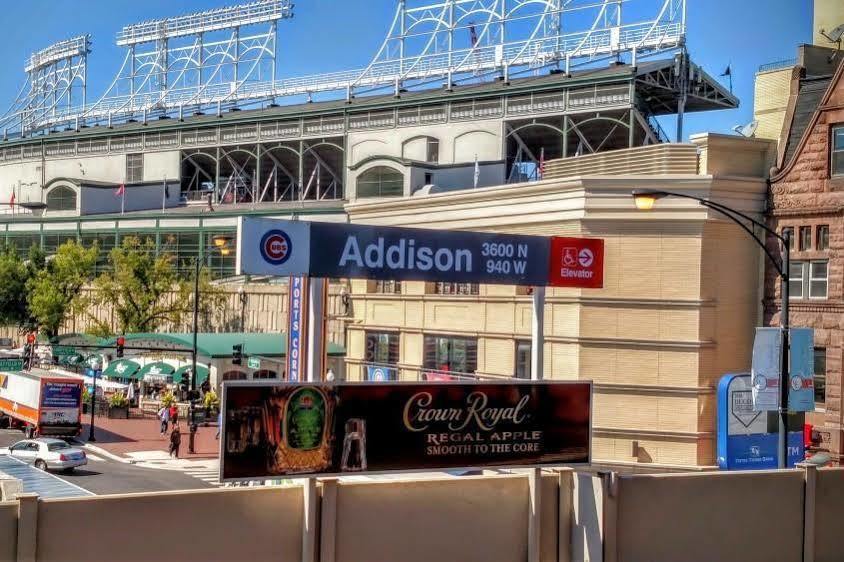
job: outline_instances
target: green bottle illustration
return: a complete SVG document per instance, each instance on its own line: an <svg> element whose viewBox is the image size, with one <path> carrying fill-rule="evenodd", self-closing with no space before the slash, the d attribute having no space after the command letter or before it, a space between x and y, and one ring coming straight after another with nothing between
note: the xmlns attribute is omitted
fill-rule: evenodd
<svg viewBox="0 0 844 562"><path fill-rule="evenodd" d="M321 446L325 429L326 406L324 396L314 388L303 388L294 392L291 396L287 411L286 428L287 432L286 441L290 449L307 450L315 449Z"/></svg>

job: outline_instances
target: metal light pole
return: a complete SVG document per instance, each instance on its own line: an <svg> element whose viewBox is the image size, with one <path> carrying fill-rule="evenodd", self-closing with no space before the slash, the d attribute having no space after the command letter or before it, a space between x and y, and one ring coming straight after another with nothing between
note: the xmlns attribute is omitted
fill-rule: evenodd
<svg viewBox="0 0 844 562"><path fill-rule="evenodd" d="M95 408L97 371L101 368L101 364L98 359L93 359L90 363L93 384L92 382L91 402L90 405L91 411L88 442L97 442L94 434L95 422L94 412Z"/></svg>
<svg viewBox="0 0 844 562"><path fill-rule="evenodd" d="M191 360L192 365L189 390L189 435L188 450L191 454L195 453L195 435L197 428L195 417L196 405L197 373L198 333L199 300L200 294L199 287L202 259L211 254L204 252L200 252L195 259L194 284L193 313ZM229 250L226 246L230 238L225 236L217 236L212 239L214 245L210 250L217 249L223 256L228 255Z"/></svg>
<svg viewBox="0 0 844 562"><path fill-rule="evenodd" d="M737 224L760 246L778 273L781 283L781 329L782 333L781 366L779 379L780 393L780 402L778 410L778 468L787 468L788 446L788 403L790 372L789 351L789 318L788 314L789 298L790 234L786 231L781 235L764 224L745 214L732 208L710 200L682 193L654 190L633 191L636 207L641 210L650 210L657 199L668 197L675 197L695 200L703 206L722 214ZM764 240L759 239L752 228L743 221L759 227L779 241L782 247L780 260L777 260L767 247Z"/></svg>

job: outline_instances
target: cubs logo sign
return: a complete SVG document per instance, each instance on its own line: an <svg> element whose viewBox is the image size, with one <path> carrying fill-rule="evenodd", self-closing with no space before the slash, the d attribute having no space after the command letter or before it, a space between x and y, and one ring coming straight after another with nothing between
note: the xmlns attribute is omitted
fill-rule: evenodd
<svg viewBox="0 0 844 562"><path fill-rule="evenodd" d="M292 252L292 245L290 237L283 230L270 230L264 234L259 245L261 255L266 262L272 265L277 266L284 264L289 258Z"/></svg>

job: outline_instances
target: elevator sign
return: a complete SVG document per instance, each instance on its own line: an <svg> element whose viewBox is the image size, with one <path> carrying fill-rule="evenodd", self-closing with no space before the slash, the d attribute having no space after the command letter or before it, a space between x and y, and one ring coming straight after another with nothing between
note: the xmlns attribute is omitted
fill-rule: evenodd
<svg viewBox="0 0 844 562"><path fill-rule="evenodd" d="M557 238L508 234L325 223L243 217L239 220L237 267L238 274L428 281L520 285L524 286L601 287L603 283L603 241L599 239Z"/></svg>

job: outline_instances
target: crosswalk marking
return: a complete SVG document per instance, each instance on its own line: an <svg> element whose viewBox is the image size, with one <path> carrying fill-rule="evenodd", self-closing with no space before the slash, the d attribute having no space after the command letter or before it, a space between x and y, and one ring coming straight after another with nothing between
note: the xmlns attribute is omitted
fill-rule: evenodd
<svg viewBox="0 0 844 562"><path fill-rule="evenodd" d="M184 473L204 481L215 486L220 486L219 477L219 471L215 468L185 468Z"/></svg>

